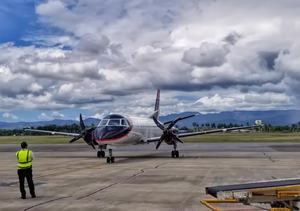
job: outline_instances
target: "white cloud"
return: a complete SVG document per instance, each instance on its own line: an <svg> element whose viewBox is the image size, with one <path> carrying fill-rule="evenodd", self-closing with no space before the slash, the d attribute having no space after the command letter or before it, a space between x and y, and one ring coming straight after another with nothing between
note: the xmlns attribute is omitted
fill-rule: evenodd
<svg viewBox="0 0 300 211"><path fill-rule="evenodd" d="M55 112L52 112L51 117L55 119L61 119L65 117L64 114L61 113L57 111L53 111Z"/></svg>
<svg viewBox="0 0 300 211"><path fill-rule="evenodd" d="M300 55L300 42L298 45L294 45L288 50L282 51L276 61L276 68L279 70L286 72L289 77L296 79L300 79L300 63L299 59Z"/></svg>
<svg viewBox="0 0 300 211"><path fill-rule="evenodd" d="M97 113L91 116L92 118L101 119L103 118L103 114Z"/></svg>
<svg viewBox="0 0 300 211"><path fill-rule="evenodd" d="M189 50L185 51L182 60L187 63L193 65L201 67L209 67L220 66L226 62L226 56L229 52L228 46L224 45L217 45L217 44L205 42L201 44L199 48L190 48Z"/></svg>
<svg viewBox="0 0 300 211"><path fill-rule="evenodd" d="M262 2L257 0L245 2L232 0L226 1L193 0L183 1L162 1L152 0L144 2L139 0L121 1L107 1L87 0L71 1L56 0L42 2L35 6L39 21L47 28L54 27L53 33L27 35L24 39L32 42L32 46L17 46L12 43L0 44L0 97L1 111L12 111L16 109L45 109L62 113L59 109L82 108L91 109L94 114L106 111L127 112L144 115L151 113L154 93L156 88L161 88L165 97L162 107L163 112L197 109L202 110L256 109L295 107L299 106L297 89L300 83L299 58L300 42L298 38L300 32L299 15L299 2L295 0ZM192 107L194 100L184 100L186 96L199 100L196 107ZM41 118L53 118L50 112L42 112Z"/></svg>
<svg viewBox="0 0 300 211"><path fill-rule="evenodd" d="M262 110L268 110L273 108L279 105L284 105L288 106L292 104L292 99L284 94L278 93L265 93L261 94L253 93L246 93L242 94L236 94L228 96L221 96L218 94L211 96L206 96L201 98L194 103L194 106L196 106L202 111L209 111L236 110L238 107L238 110L256 110L258 107Z"/></svg>
<svg viewBox="0 0 300 211"><path fill-rule="evenodd" d="M62 119L66 116L65 115L57 111L52 111L54 112L48 113L42 112L38 117L39 120L48 121L48 120L57 119Z"/></svg>
<svg viewBox="0 0 300 211"><path fill-rule="evenodd" d="M47 115L47 114L43 112L44 113L41 113L38 117L39 120L50 120L51 118L51 117Z"/></svg>
<svg viewBox="0 0 300 211"><path fill-rule="evenodd" d="M19 117L15 115L12 113L6 112L2 114L2 117L9 120L17 120L18 118Z"/></svg>

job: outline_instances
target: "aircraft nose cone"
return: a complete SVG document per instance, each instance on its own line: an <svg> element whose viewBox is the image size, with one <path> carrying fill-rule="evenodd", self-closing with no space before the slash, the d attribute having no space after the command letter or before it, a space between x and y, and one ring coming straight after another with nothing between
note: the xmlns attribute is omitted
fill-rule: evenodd
<svg viewBox="0 0 300 211"><path fill-rule="evenodd" d="M96 138L98 141L109 140L116 139L122 137L126 135L130 132L130 127L124 126L123 127L117 126L107 126L103 127L100 127L96 129Z"/></svg>
<svg viewBox="0 0 300 211"><path fill-rule="evenodd" d="M104 132L103 128L98 127L97 129L96 127L95 134L97 140L102 138L104 133Z"/></svg>

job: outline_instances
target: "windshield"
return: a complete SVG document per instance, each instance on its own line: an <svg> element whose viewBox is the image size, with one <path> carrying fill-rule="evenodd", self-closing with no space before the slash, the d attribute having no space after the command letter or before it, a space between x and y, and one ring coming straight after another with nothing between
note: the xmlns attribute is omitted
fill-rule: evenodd
<svg viewBox="0 0 300 211"><path fill-rule="evenodd" d="M120 119L110 119L108 123L109 126L121 126L120 121Z"/></svg>
<svg viewBox="0 0 300 211"><path fill-rule="evenodd" d="M105 126L107 124L108 120L107 119L103 119L103 121L102 119L99 125L101 126Z"/></svg>
<svg viewBox="0 0 300 211"><path fill-rule="evenodd" d="M105 119L101 120L100 124L98 125L101 126L129 126L127 120L123 118L121 119Z"/></svg>

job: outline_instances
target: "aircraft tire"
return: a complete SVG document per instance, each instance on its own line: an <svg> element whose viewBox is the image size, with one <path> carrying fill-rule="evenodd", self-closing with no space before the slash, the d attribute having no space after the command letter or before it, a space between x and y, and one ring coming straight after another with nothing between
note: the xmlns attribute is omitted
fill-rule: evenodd
<svg viewBox="0 0 300 211"><path fill-rule="evenodd" d="M114 163L115 161L115 157L111 157L111 163Z"/></svg>
<svg viewBox="0 0 300 211"><path fill-rule="evenodd" d="M175 156L175 151L172 151L171 154L172 158L176 157Z"/></svg>
<svg viewBox="0 0 300 211"><path fill-rule="evenodd" d="M179 151L175 151L175 153L174 153L176 158L179 158Z"/></svg>
<svg viewBox="0 0 300 211"><path fill-rule="evenodd" d="M101 156L101 151L97 151L97 157L100 158Z"/></svg>
<svg viewBox="0 0 300 211"><path fill-rule="evenodd" d="M103 157L104 159L105 155L105 151L101 151L101 157Z"/></svg>
<svg viewBox="0 0 300 211"><path fill-rule="evenodd" d="M109 157L107 157L106 161L107 163L111 163L111 158Z"/></svg>

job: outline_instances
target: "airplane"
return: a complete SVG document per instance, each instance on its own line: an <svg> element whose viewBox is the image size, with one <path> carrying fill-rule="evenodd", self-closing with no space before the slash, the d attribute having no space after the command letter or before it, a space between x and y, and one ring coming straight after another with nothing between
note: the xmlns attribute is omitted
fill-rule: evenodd
<svg viewBox="0 0 300 211"><path fill-rule="evenodd" d="M179 152L177 149L177 144L184 142L179 138L184 137L208 134L224 132L236 130L257 128L262 126L261 120L256 120L255 125L218 129L203 131L178 133L178 130L174 127L176 123L182 120L196 116L195 114L177 118L174 120L162 123L159 119L160 103L160 91L158 88L157 92L154 111L148 118L142 117L137 117L118 114L110 114L101 119L97 127L86 128L81 114L80 115L80 123L81 133L71 133L31 129L25 129L25 131L62 135L70 136L74 137L68 143L72 143L82 138L86 143L96 149L94 145L98 146L97 157L100 158L105 158L105 149L108 149L109 154L106 159L107 163L115 163L115 158L112 153L112 146L118 147L121 146L143 144L156 143L156 149L158 149L163 142L174 147L170 154L172 158L179 158Z"/></svg>

